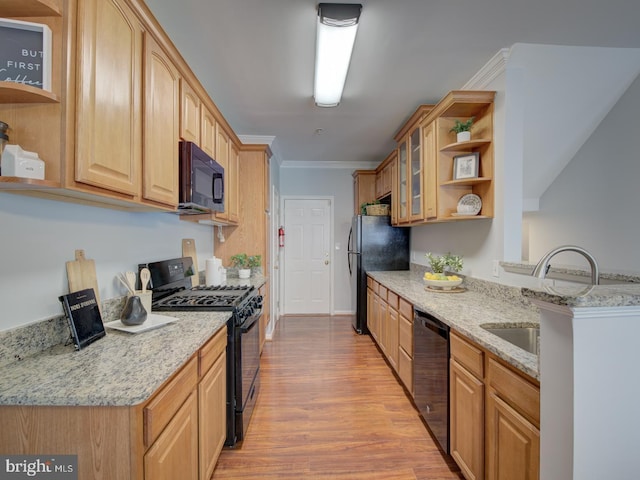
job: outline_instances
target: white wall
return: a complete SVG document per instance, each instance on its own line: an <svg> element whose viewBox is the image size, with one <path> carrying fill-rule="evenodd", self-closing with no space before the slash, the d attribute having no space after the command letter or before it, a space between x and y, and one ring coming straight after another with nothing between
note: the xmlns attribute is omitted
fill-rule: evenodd
<svg viewBox="0 0 640 480"><path fill-rule="evenodd" d="M138 263L177 257L181 257L181 238L194 238L196 243L199 268L203 268L205 259L211 256L213 251L213 230L211 226L203 226L180 220L177 215L166 213L132 213L40 199L0 192L0 331L62 314L62 309L57 297L68 292L65 261L73 260L75 249L84 249L86 257L95 261L101 300L117 297L126 293L115 279L116 273L131 270L137 271Z"/></svg>
<svg viewBox="0 0 640 480"><path fill-rule="evenodd" d="M338 314L355 312L355 308L352 304L352 293L347 261L347 241L353 215L353 182L352 173L355 168L281 168L280 173L280 196L302 195L307 196L334 196L334 244L340 244L340 250L333 249L333 298L334 312ZM282 283L281 288L287 288Z"/></svg>
<svg viewBox="0 0 640 480"><path fill-rule="evenodd" d="M622 273L640 273L640 250L637 245L640 234L640 150L638 146L638 113L640 109L640 76L635 81L541 198L539 212L526 214L529 232L529 258L536 260L553 247L564 244L578 244L593 253L602 269ZM558 263L582 265L581 257L558 257Z"/></svg>

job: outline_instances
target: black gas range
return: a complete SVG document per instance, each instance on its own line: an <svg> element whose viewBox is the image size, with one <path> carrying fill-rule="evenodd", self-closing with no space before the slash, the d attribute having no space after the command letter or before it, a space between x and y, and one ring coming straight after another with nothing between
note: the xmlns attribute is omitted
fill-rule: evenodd
<svg viewBox="0 0 640 480"><path fill-rule="evenodd" d="M152 291L152 311L229 311L233 313L227 324L227 431L226 446L233 447L244 438L259 390L259 365L260 353L259 328L263 299L254 286L231 284L216 286L192 286L192 276L198 273L194 271L191 257L183 257L138 265L140 269L147 267L151 273L149 287Z"/></svg>

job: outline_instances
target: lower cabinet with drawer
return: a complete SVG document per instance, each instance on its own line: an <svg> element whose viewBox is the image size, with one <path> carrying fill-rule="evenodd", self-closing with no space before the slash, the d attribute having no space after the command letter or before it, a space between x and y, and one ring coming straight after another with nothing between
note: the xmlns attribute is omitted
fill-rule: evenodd
<svg viewBox="0 0 640 480"><path fill-rule="evenodd" d="M176 478L198 480L208 480L211 476L225 440L226 430L226 328L223 328L202 347L198 352L144 407L144 431L145 447L150 447L145 455L144 466L145 480L171 480Z"/></svg>
<svg viewBox="0 0 640 480"><path fill-rule="evenodd" d="M409 393L413 394L413 305L396 293L368 277L367 286L368 329L392 368L395 371Z"/></svg>
<svg viewBox="0 0 640 480"><path fill-rule="evenodd" d="M48 453L75 454L78 459L77 475L79 479L154 480L208 480L211 476L224 443L226 434L226 353L227 331L226 326L219 330L169 379L147 400L140 404L129 406L0 406L0 450L3 454L40 455Z"/></svg>
<svg viewBox="0 0 640 480"><path fill-rule="evenodd" d="M451 358L450 363L450 431L451 453L466 479L509 480L515 479L534 480L539 478L539 448L540 402L539 383L508 366L491 353L452 330L450 337Z"/></svg>
<svg viewBox="0 0 640 480"><path fill-rule="evenodd" d="M484 352L467 342L451 331L450 336L450 453L468 480L476 480L484 478Z"/></svg>
<svg viewBox="0 0 640 480"><path fill-rule="evenodd" d="M404 298L400 297L398 302L399 306L398 337L398 374L408 391L413 395L413 305L405 300Z"/></svg>

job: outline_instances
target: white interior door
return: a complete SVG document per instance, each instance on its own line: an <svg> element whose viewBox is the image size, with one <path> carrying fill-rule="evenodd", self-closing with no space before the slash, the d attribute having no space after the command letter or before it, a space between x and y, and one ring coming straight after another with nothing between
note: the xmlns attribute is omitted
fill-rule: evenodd
<svg viewBox="0 0 640 480"><path fill-rule="evenodd" d="M330 199L284 199L284 226L285 230L284 267L285 272L283 289L284 297L284 305L283 309L285 314L331 314L331 292L330 283L332 266L331 261L331 212L332 204Z"/></svg>

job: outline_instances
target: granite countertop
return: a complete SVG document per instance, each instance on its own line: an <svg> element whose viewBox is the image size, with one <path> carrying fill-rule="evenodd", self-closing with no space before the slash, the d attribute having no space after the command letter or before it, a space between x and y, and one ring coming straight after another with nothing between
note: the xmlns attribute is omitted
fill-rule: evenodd
<svg viewBox="0 0 640 480"><path fill-rule="evenodd" d="M221 328L225 326L232 312L170 312L153 312L153 313L178 318L176 322L148 331L134 334L106 328L107 335L77 352L72 344L63 344L69 335L67 321L61 316L0 333L0 405L97 406L131 406L145 401L203 345ZM104 324L118 319L126 297L102 301L102 316ZM248 279L241 279L231 273L223 285L236 286L253 286L258 289L267 282L267 277L256 273ZM204 285L204 272L199 272Z"/></svg>
<svg viewBox="0 0 640 480"><path fill-rule="evenodd" d="M505 293L503 298L493 292L493 296L471 288L471 279L464 280L469 284L468 290L460 293L448 293L427 291L420 275L410 271L395 271L379 272L366 272L378 282L400 295L413 304L415 308L430 314L485 348L529 376L539 380L538 357L480 328L480 324L502 324L507 323L518 326L539 326L539 311L533 306L521 301L519 289L507 288L497 290Z"/></svg>
<svg viewBox="0 0 640 480"><path fill-rule="evenodd" d="M590 307L617 307L640 306L640 284L634 283L626 283L628 284L610 285L587 285L575 286L565 285L559 286L543 285L539 288L522 288L522 294L528 298L553 304L566 306L571 308Z"/></svg>
<svg viewBox="0 0 640 480"><path fill-rule="evenodd" d="M164 312L161 314L179 318L176 322L149 331L133 334L106 328L107 335L77 352L73 345L57 345L37 354L11 363L0 368L0 405L94 406L132 406L145 401L211 337L221 328L225 326L232 312Z"/></svg>

